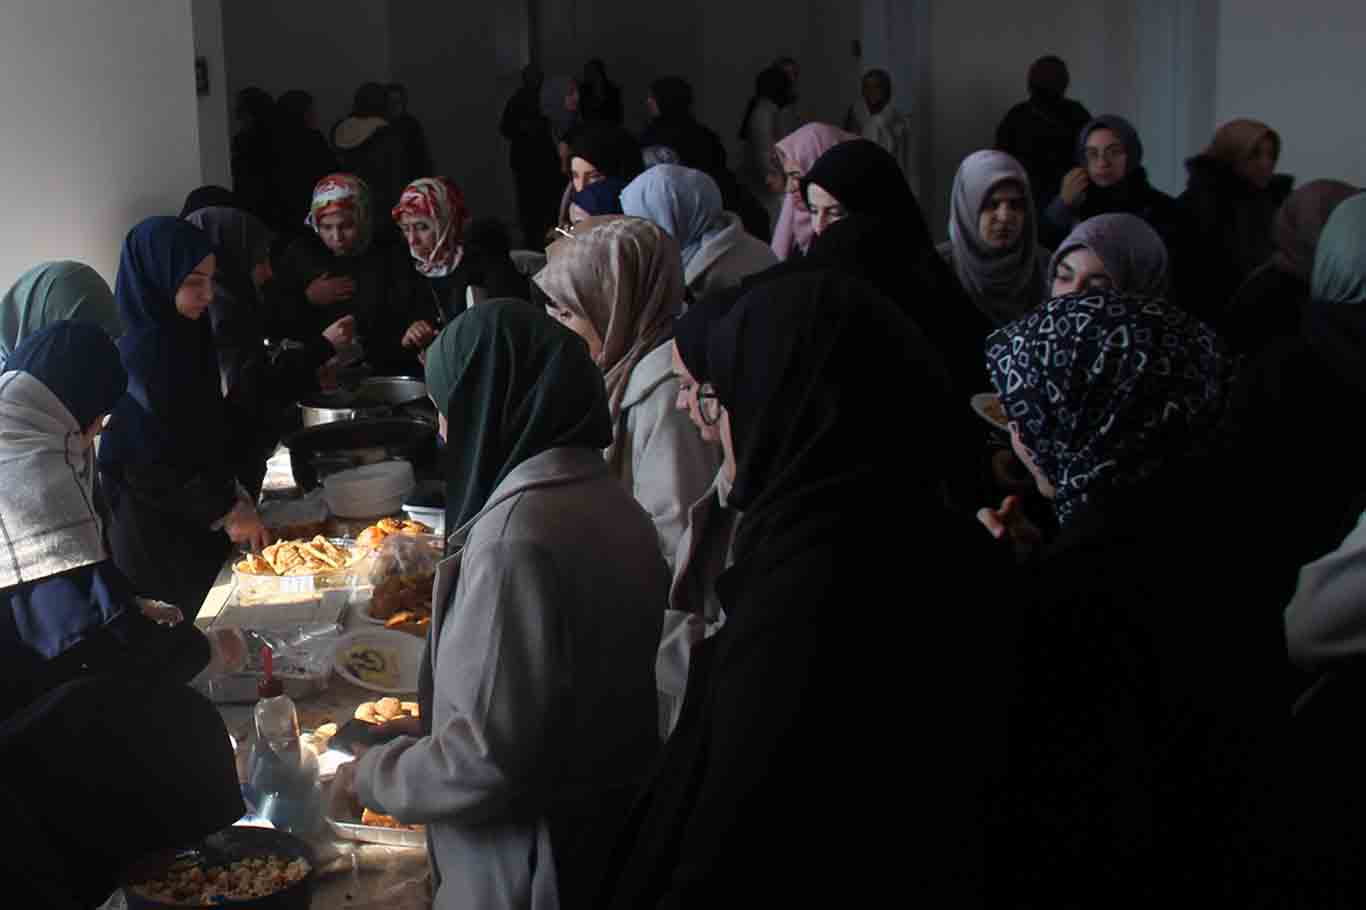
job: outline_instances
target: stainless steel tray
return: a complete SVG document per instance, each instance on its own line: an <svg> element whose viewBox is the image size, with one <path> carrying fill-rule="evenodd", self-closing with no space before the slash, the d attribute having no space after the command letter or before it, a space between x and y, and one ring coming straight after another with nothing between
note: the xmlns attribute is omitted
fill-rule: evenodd
<svg viewBox="0 0 1366 910"><path fill-rule="evenodd" d="M339 838L389 846L426 848L427 842L425 830L395 829L361 824L358 820L352 817L346 796L334 785L329 787L326 810L326 823Z"/></svg>

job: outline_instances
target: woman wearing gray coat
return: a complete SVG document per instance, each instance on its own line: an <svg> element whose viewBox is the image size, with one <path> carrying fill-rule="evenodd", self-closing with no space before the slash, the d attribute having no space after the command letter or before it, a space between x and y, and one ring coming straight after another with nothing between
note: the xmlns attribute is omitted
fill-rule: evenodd
<svg viewBox="0 0 1366 910"><path fill-rule="evenodd" d="M441 563L434 590L422 735L404 736L368 752L338 779L352 781L361 804L427 828L438 908L579 907L600 877L612 836L658 746L654 662L669 579L649 518L610 472L600 454L612 436L603 382L581 341L526 303L509 299L474 308L448 326L427 351L426 378L445 432L447 421L466 429L447 451L449 556Z"/></svg>

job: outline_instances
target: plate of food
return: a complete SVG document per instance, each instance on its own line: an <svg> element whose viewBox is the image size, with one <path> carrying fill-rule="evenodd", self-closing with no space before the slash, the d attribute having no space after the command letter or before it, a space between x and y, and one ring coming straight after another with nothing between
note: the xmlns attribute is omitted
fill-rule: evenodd
<svg viewBox="0 0 1366 910"><path fill-rule="evenodd" d="M389 629L375 628L360 631L344 636L337 642L333 669L345 680L361 687L388 695L413 693L417 691L419 671L425 648L424 639Z"/></svg>
<svg viewBox="0 0 1366 910"><path fill-rule="evenodd" d="M392 817L360 804L358 800L335 785L331 790L326 811L326 822L336 835L349 840L393 846L422 847L426 846L426 832L422 825L405 825Z"/></svg>
<svg viewBox="0 0 1366 910"><path fill-rule="evenodd" d="M971 406L975 413L998 429L1008 431L1008 417L999 396L993 392L975 394L970 401Z"/></svg>
<svg viewBox="0 0 1366 910"><path fill-rule="evenodd" d="M325 591L352 587L363 562L371 554L343 539L331 539L318 535L310 539L281 540L266 547L259 553L250 553L232 566L240 604L251 604L293 597L312 598Z"/></svg>

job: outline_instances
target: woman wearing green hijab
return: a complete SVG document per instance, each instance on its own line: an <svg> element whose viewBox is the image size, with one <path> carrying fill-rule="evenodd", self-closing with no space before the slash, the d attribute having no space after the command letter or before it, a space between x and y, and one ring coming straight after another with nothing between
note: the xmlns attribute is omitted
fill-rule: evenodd
<svg viewBox="0 0 1366 910"><path fill-rule="evenodd" d="M67 320L89 323L103 329L115 340L123 333L113 293L105 280L90 266L75 261L54 261L40 264L22 275L0 301L0 370L13 351L28 336L58 321Z"/></svg>
<svg viewBox="0 0 1366 910"><path fill-rule="evenodd" d="M525 301L488 301L453 320L427 350L426 377L446 441L449 551L437 574L421 729L370 750L338 776L369 807L427 827L436 884L434 907L584 907L605 865L606 851L659 744L653 667L669 580L650 520L611 472L600 454L612 437L604 382L583 341Z"/></svg>

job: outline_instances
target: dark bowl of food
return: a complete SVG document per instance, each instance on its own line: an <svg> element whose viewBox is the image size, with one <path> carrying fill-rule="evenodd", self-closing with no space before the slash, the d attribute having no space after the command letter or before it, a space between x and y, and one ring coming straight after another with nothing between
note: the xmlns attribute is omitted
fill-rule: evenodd
<svg viewBox="0 0 1366 910"><path fill-rule="evenodd" d="M255 910L308 910L318 863L316 852L307 842L287 832L257 827L231 827L211 835L194 848L139 864L127 872L123 888L129 910L183 910L206 907L228 907Z"/></svg>

